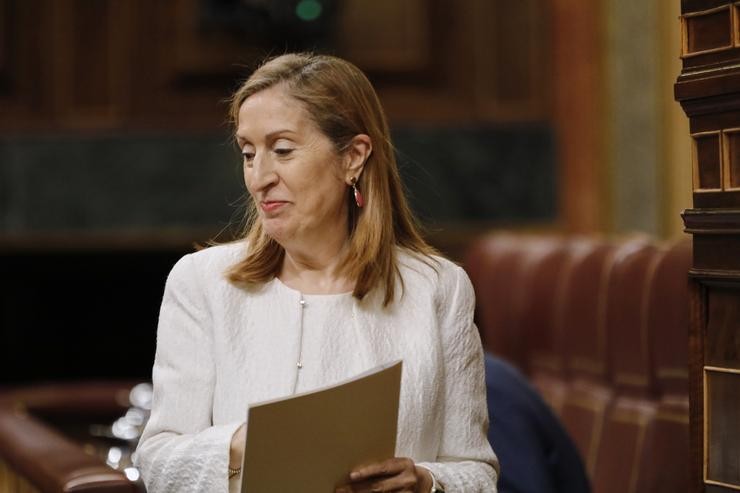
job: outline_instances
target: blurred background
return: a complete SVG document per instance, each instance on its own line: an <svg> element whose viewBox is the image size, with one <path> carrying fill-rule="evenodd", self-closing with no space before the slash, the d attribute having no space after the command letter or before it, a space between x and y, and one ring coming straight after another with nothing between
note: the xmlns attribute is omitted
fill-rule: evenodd
<svg viewBox="0 0 740 493"><path fill-rule="evenodd" d="M491 229L618 234L641 232L666 240L682 234L680 212L691 204L690 149L687 120L673 97L672 86L680 69L679 1L597 0L273 0L0 0L0 299L0 386L89 378L149 379L153 355L158 307L167 272L178 257L213 238L226 241L238 228L244 196L239 157L231 142L225 99L264 57L300 49L335 54L352 61L367 73L386 107L408 193L434 244L458 261L472 240Z"/></svg>

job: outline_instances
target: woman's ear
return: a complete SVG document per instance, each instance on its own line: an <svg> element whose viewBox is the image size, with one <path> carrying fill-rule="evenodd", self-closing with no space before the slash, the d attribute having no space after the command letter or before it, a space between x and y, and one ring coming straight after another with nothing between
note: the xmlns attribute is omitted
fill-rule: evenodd
<svg viewBox="0 0 740 493"><path fill-rule="evenodd" d="M348 185L352 183L353 178L357 180L362 173L365 164L372 152L372 142L369 136L365 134L359 134L354 136L345 152L345 180Z"/></svg>

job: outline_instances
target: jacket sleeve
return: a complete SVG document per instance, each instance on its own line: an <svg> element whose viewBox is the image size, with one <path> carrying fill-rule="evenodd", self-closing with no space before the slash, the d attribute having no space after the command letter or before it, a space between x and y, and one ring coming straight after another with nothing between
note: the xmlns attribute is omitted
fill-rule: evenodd
<svg viewBox="0 0 740 493"><path fill-rule="evenodd" d="M473 315L475 300L472 286L465 272L460 267L455 267L450 279L440 278L440 285L444 288L440 300L440 324L444 371L444 417L440 448L436 462L422 463L418 465L428 468L447 493L495 493L499 467L498 461L487 439L488 421L483 353L478 331L473 321Z"/></svg>
<svg viewBox="0 0 740 493"><path fill-rule="evenodd" d="M156 354L153 369L153 396L151 416L145 428L134 457L134 463L140 470L149 493L172 492L227 492L229 488L228 471L229 449L232 435L241 424L237 422L218 426L212 426L212 406L215 378L213 343L208 311L201 290L192 256L184 256L173 268L166 283L159 319Z"/></svg>

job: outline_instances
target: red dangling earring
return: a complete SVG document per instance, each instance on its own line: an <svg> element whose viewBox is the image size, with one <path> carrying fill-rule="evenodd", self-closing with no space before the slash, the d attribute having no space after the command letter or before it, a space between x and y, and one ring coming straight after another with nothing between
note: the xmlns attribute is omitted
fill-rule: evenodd
<svg viewBox="0 0 740 493"><path fill-rule="evenodd" d="M356 185L357 181L357 177L352 177L351 180L351 185L353 189L353 191L355 202L358 208L362 208L364 205L364 199Z"/></svg>

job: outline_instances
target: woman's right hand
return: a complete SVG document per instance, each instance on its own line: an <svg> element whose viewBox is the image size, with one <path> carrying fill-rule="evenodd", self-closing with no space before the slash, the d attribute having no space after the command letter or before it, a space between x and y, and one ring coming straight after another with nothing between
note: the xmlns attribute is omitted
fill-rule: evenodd
<svg viewBox="0 0 740 493"><path fill-rule="evenodd" d="M229 468L236 469L242 467L246 438L246 423L243 423L232 436L230 447Z"/></svg>
<svg viewBox="0 0 740 493"><path fill-rule="evenodd" d="M433 481L430 471L425 468L417 466L411 458L394 458L381 462L365 466L350 473L350 483L337 487L334 493L359 493L404 492L412 493L421 492L427 492L432 489Z"/></svg>

